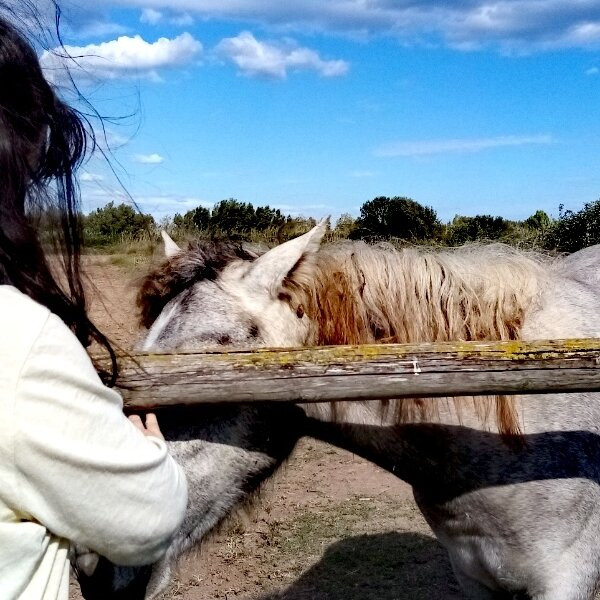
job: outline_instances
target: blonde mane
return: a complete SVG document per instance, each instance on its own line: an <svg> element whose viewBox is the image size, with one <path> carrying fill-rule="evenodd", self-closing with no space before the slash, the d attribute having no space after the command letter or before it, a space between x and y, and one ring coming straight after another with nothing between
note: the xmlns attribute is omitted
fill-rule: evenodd
<svg viewBox="0 0 600 600"><path fill-rule="evenodd" d="M314 325L310 344L416 343L420 342L474 340L507 340L519 338L525 312L537 291L547 260L540 255L518 251L503 245L475 245L440 251L416 248L396 249L388 245L370 246L362 242L349 242L322 247L313 260L299 264L284 282L283 292L293 306L302 306ZM517 434L520 430L513 397L472 398L478 411L486 415L495 402L497 427L504 434ZM398 422L403 422L419 413L422 418L430 418L430 409L435 403L416 400L393 402ZM467 398L454 398L454 403L458 411ZM390 403L382 402L382 410L387 412Z"/></svg>

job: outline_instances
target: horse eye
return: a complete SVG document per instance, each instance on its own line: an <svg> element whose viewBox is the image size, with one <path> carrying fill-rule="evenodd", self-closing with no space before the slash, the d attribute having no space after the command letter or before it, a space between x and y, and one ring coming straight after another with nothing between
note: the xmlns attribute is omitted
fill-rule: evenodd
<svg viewBox="0 0 600 600"><path fill-rule="evenodd" d="M302 318L304 316L305 312L304 308L302 304L298 305L296 313L296 314L298 318Z"/></svg>

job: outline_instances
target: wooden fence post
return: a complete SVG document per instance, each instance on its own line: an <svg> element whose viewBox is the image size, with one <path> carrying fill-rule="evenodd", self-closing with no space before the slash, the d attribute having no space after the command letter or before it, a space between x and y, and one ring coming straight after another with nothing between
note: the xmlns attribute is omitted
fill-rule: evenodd
<svg viewBox="0 0 600 600"><path fill-rule="evenodd" d="M188 352L169 354L138 354L122 357L117 386L123 394L126 406L140 409L181 404L237 402L311 402L445 396L567 392L600 390L600 339L579 340L433 343L413 345L400 344L279 349L234 350L226 352Z"/></svg>

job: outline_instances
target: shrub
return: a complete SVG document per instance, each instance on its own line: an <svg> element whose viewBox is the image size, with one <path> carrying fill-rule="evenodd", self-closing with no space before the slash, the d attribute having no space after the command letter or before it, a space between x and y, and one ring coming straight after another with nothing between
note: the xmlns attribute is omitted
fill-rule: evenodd
<svg viewBox="0 0 600 600"><path fill-rule="evenodd" d="M580 211L576 212L569 210L563 212L563 205L559 205L559 217L548 231L544 244L548 248L568 252L573 252L592 245L600 243L600 199L586 204Z"/></svg>

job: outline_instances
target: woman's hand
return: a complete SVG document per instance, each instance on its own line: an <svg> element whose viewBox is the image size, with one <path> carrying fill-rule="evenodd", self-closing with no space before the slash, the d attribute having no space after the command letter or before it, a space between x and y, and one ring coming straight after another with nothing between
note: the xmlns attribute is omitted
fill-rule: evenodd
<svg viewBox="0 0 600 600"><path fill-rule="evenodd" d="M145 425L140 415L135 414L128 417L131 422L145 435L155 437L164 440L164 438L159 427L155 413L147 413L145 416Z"/></svg>

